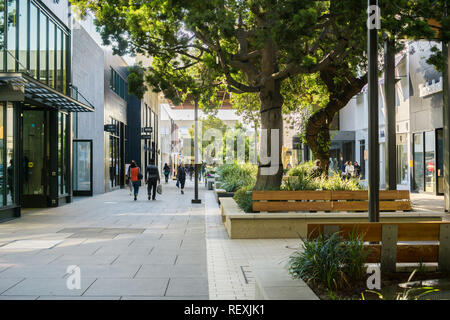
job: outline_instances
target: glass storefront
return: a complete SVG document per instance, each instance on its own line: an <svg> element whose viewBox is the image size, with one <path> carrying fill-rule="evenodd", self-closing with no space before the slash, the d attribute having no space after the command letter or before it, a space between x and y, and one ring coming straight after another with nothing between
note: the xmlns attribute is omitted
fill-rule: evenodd
<svg viewBox="0 0 450 320"><path fill-rule="evenodd" d="M120 186L121 184L122 164L121 136L121 125L123 125L121 122L111 118L110 123L115 125L116 131L109 134L109 167L110 187L113 188Z"/></svg>
<svg viewBox="0 0 450 320"><path fill-rule="evenodd" d="M68 140L66 135L67 129L68 115L64 113L58 113L58 194L63 195L67 194L68 190L67 191L68 177Z"/></svg>
<svg viewBox="0 0 450 320"><path fill-rule="evenodd" d="M424 152L425 170L425 192L434 192L436 183L435 178L435 131L425 132L425 148Z"/></svg>
<svg viewBox="0 0 450 320"><path fill-rule="evenodd" d="M15 204L17 182L16 184L16 175L14 166L15 152L15 123L14 119L15 111L11 103L0 103L0 207L10 206Z"/></svg>
<svg viewBox="0 0 450 320"><path fill-rule="evenodd" d="M413 188L416 191L422 191L439 194L443 192L443 129L436 129L438 130L418 133L413 134L414 143L413 146L414 173L413 180L414 181Z"/></svg>
<svg viewBox="0 0 450 320"><path fill-rule="evenodd" d="M397 177L397 184L408 185L408 164L407 141L407 133L396 134L396 155Z"/></svg>
<svg viewBox="0 0 450 320"><path fill-rule="evenodd" d="M423 133L417 133L413 135L414 146L413 144L414 152L413 158L414 162L414 182L413 189L417 191L424 190L424 162L423 151L424 147L423 138Z"/></svg>
<svg viewBox="0 0 450 320"><path fill-rule="evenodd" d="M444 138L443 129L437 129L436 132L436 152L436 166L437 188L437 193L440 194L444 194L444 159L443 155L444 145Z"/></svg>
<svg viewBox="0 0 450 320"><path fill-rule="evenodd" d="M73 140L73 175L74 179L73 184L73 189L74 195L81 195L92 196L92 140Z"/></svg>

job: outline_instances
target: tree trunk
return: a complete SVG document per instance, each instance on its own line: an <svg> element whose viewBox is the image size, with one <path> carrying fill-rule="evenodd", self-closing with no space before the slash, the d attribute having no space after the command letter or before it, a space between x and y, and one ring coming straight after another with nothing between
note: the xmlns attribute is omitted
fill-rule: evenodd
<svg viewBox="0 0 450 320"><path fill-rule="evenodd" d="M329 126L332 120L333 120L334 114L328 114L329 109L327 105L327 107L315 113L308 119L306 127L306 142L313 154L315 159L319 159L321 163L321 167L324 173L328 173L330 153L329 150L331 139L329 130Z"/></svg>
<svg viewBox="0 0 450 320"><path fill-rule="evenodd" d="M261 89L259 94L260 100L261 124L262 130L267 129L267 146L260 145L260 158L258 162L258 172L255 190L268 190L279 189L281 184L283 172L281 157L281 153L283 141L283 125L282 112L283 98L281 94L281 80L269 80ZM278 71L278 67L276 61L276 57L274 45L272 41L268 40L263 51L261 62L261 66L263 76L269 76L273 73ZM272 150L271 133L272 129L278 129L278 148ZM266 164L260 162L264 156L271 157L273 155L275 159ZM264 146L268 152L264 155ZM273 171L268 174L262 171ZM273 151L278 154L272 155Z"/></svg>
<svg viewBox="0 0 450 320"><path fill-rule="evenodd" d="M329 127L334 117L341 109L345 107L348 103L364 86L367 82L367 74L359 78L354 77L349 69L348 65L343 64L338 66L332 65L320 72L320 77L326 86L329 93L329 102L325 107L316 112L307 120L305 137L307 145L309 146L315 158L321 160L321 167L326 174L328 171L330 154L329 150L331 142ZM340 79L340 82L336 82L335 79Z"/></svg>

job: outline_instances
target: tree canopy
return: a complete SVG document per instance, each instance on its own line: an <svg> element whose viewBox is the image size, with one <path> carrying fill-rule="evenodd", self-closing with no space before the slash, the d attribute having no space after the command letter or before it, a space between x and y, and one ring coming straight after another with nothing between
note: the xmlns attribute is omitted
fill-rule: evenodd
<svg viewBox="0 0 450 320"><path fill-rule="evenodd" d="M283 118L282 109L284 105L294 101L299 88L295 84L300 83L304 75L319 74L330 68L340 69L330 80L345 83L347 79L338 79L343 74L340 68L343 64L347 75L357 77L365 67L365 46L367 11L367 0L347 0L331 1L309 0L150 0L71 0L81 14L92 12L104 43L113 46L115 53L145 54L154 57L152 66L146 69L144 80L157 91L163 91L169 99L180 99L180 93L197 97L207 104L217 96L216 91L224 89L236 94L251 93L259 95L262 128L280 130L277 150L278 156L259 164L258 179L255 188L272 188L280 185L282 173L281 154ZM442 9L442 1L422 0L400 0L396 1L380 0L383 28L401 37L414 32L431 36L434 32L420 13L419 9L434 5L433 10ZM293 83L292 91L282 89L289 80ZM266 174L261 171L275 166L275 174ZM271 150L272 144L269 138L266 149ZM448 24L441 19L443 27Z"/></svg>

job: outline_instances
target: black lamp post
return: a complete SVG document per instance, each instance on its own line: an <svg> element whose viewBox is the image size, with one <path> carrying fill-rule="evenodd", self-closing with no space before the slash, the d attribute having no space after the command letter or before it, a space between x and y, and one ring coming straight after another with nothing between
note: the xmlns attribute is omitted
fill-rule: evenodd
<svg viewBox="0 0 450 320"><path fill-rule="evenodd" d="M198 176L199 172L198 171L199 167L198 160L198 100L199 99L195 98L194 103L194 169L195 175L194 199L192 199L191 203L200 204L202 200L198 198Z"/></svg>
<svg viewBox="0 0 450 320"><path fill-rule="evenodd" d="M368 97L369 103L368 107L369 111L368 124L369 146L369 172L368 176L369 180L368 188L369 194L369 222L379 222L379 182L380 178L379 153L379 121L378 117L379 113L378 94L378 29L380 28L379 21L379 9L377 0L368 0L368 20L367 24L368 30Z"/></svg>

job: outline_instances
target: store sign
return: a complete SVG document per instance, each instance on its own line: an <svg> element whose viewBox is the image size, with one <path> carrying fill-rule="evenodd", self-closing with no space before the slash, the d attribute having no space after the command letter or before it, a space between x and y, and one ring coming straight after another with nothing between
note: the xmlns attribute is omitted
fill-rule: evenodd
<svg viewBox="0 0 450 320"><path fill-rule="evenodd" d="M116 125L114 124L105 124L104 127L104 131L112 133L115 133L116 131Z"/></svg>
<svg viewBox="0 0 450 320"><path fill-rule="evenodd" d="M149 140L153 137L150 135L141 135L141 139L148 140Z"/></svg>
<svg viewBox="0 0 450 320"><path fill-rule="evenodd" d="M146 133L151 133L153 132L153 128L151 127L144 127L143 126L142 131Z"/></svg>
<svg viewBox="0 0 450 320"><path fill-rule="evenodd" d="M426 83L424 84L419 84L419 95L420 97L424 97L429 95L434 94L443 90L443 79L441 76L438 82L437 82L434 80L432 80L431 84Z"/></svg>

